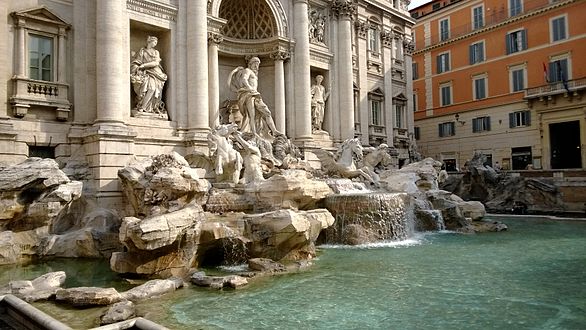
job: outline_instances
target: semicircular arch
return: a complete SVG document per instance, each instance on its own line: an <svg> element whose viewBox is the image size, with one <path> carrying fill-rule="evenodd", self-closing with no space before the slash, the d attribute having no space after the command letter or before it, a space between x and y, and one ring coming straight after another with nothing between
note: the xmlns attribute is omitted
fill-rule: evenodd
<svg viewBox="0 0 586 330"><path fill-rule="evenodd" d="M276 33L278 37L287 37L289 32L288 29L288 23L286 15L284 10L279 0L264 0L270 9L272 13L276 26ZM212 0L210 8L210 14L215 17L219 17L221 5L224 2L228 0Z"/></svg>

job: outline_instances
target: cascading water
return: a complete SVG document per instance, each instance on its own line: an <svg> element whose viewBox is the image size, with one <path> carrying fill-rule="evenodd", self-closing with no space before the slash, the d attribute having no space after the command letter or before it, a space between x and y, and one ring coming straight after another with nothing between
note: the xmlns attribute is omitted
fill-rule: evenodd
<svg viewBox="0 0 586 330"><path fill-rule="evenodd" d="M340 194L328 196L325 200L325 206L332 214L336 220L333 226L327 229L325 235L325 244L349 244L354 245L387 240L403 240L409 237L414 226L410 222L413 218L408 216L410 207L410 196L405 193L387 193L372 192L368 193L348 194Z"/></svg>
<svg viewBox="0 0 586 330"><path fill-rule="evenodd" d="M234 265L241 264L245 262L249 259L247 247L241 236L237 235L237 233L232 229L228 227L225 227L226 236L221 240L224 254L223 263L224 266L229 266Z"/></svg>

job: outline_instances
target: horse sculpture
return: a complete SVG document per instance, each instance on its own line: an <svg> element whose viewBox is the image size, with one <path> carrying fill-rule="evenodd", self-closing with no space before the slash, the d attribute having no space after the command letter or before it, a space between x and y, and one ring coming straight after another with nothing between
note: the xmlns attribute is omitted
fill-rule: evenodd
<svg viewBox="0 0 586 330"><path fill-rule="evenodd" d="M243 160L241 154L234 149L230 136L238 130L238 125L234 124L224 124L218 126L211 131L208 135L209 157L214 163L214 168L216 175L216 179L220 182L229 180L236 184L239 182L241 172L243 165Z"/></svg>
<svg viewBox="0 0 586 330"><path fill-rule="evenodd" d="M313 151L320 160L324 169L329 173L333 175L337 175L341 177L350 179L357 178L361 178L373 184L377 185L378 183L369 173L368 169L362 168L357 168L356 163L362 160L363 154L363 149L358 138L346 139L339 148L335 156L328 152L320 149Z"/></svg>

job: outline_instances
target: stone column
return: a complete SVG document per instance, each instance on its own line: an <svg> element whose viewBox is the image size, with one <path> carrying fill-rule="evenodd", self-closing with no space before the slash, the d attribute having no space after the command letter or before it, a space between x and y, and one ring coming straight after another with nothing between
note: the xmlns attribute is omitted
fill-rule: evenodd
<svg viewBox="0 0 586 330"><path fill-rule="evenodd" d="M187 85L187 74L186 69L188 60L187 49L187 21L188 21L186 9L188 0L179 0L178 5L180 9L177 14L177 23L175 31L175 46L176 61L175 68L175 85L176 108L175 113L176 118L173 118L177 123L178 136L184 136L188 126Z"/></svg>
<svg viewBox="0 0 586 330"><path fill-rule="evenodd" d="M126 2L117 0L102 0L97 2L96 13L96 56L97 82L97 116L96 123L102 122L123 123L125 118L129 117L131 106L129 80L130 72L129 57L129 22L126 9Z"/></svg>
<svg viewBox="0 0 586 330"><path fill-rule="evenodd" d="M295 62L294 83L295 87L294 91L295 101L295 118L296 122L295 129L295 140L311 140L311 108L310 91L311 87L310 74L310 62L309 35L308 0L294 0L294 13L295 23L294 27L295 47Z"/></svg>
<svg viewBox="0 0 586 330"><path fill-rule="evenodd" d="M16 35L17 39L17 49L15 50L16 60L16 74L17 78L26 78L26 67L25 58L28 58L25 55L26 48L25 45L25 30L24 28L25 24L25 20L22 18L17 18L18 20L16 24L17 31Z"/></svg>
<svg viewBox="0 0 586 330"><path fill-rule="evenodd" d="M289 56L288 52L282 51L276 51L271 54L271 58L275 59L274 60L275 80L274 84L275 86L275 107L273 112L275 124L278 131L286 133L286 117L285 110L286 106L285 89L285 85L284 62Z"/></svg>
<svg viewBox="0 0 586 330"><path fill-rule="evenodd" d="M207 20L207 1L187 1L187 56L187 98L189 130L197 137L206 138L202 135L209 131L209 110L208 79Z"/></svg>
<svg viewBox="0 0 586 330"><path fill-rule="evenodd" d="M338 18L338 50L337 55L339 59L339 88L340 134L339 139L343 140L354 137L354 125L353 82L352 42L351 40L353 16L357 10L351 0L337 0L332 5L332 11Z"/></svg>
<svg viewBox="0 0 586 330"><path fill-rule="evenodd" d="M59 47L58 62L57 81L61 83L66 83L66 42L65 38L66 34L66 28L60 26L59 31L58 41Z"/></svg>
<svg viewBox="0 0 586 330"><path fill-rule="evenodd" d="M360 136L362 145L369 145L369 136L370 122L369 118L370 108L368 93L369 93L368 74L368 65L367 65L369 54L367 47L367 39L369 28L369 23L365 21L357 21L355 26L356 28L358 63L358 75L359 97Z"/></svg>
<svg viewBox="0 0 586 330"><path fill-rule="evenodd" d="M223 37L219 34L215 33L208 33L208 57L209 101L210 116L209 117L209 126L213 128L220 124L219 117L220 100L219 99L219 90L220 86L219 79L218 50L218 45L223 41Z"/></svg>
<svg viewBox="0 0 586 330"><path fill-rule="evenodd" d="M410 37L406 36L404 43L404 61L406 76L406 94L407 99L406 114L406 119L408 132L412 143L415 143L414 132L414 116L413 89L413 83L412 60L412 54L414 46Z"/></svg>
<svg viewBox="0 0 586 330"><path fill-rule="evenodd" d="M390 147L394 145L394 125L393 96L392 75L393 60L392 56L393 46L393 33L389 31L385 31L381 33L383 49L384 82L384 91L385 97L384 104L385 120L387 143Z"/></svg>

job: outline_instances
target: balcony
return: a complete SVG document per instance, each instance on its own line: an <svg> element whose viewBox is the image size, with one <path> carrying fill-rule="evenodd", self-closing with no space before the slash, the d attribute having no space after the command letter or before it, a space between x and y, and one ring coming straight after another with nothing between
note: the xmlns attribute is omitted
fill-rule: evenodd
<svg viewBox="0 0 586 330"><path fill-rule="evenodd" d="M369 125L369 134L370 136L374 136L385 137L386 135L386 129L384 126L374 125Z"/></svg>
<svg viewBox="0 0 586 330"><path fill-rule="evenodd" d="M55 108L57 120L64 121L68 119L71 105L68 99L68 85L63 83L35 80L16 77L12 79L14 83L14 95L10 98L10 102L13 106L14 112L14 116L21 118L27 114L28 109L32 106L37 106Z"/></svg>
<svg viewBox="0 0 586 330"><path fill-rule="evenodd" d="M529 100L537 98L541 100L545 97L550 99L553 95L564 94L578 95L578 92L581 90L586 89L586 78L580 78L582 79L571 80L567 81L565 85L563 82L557 82L532 88L526 89L524 99Z"/></svg>

